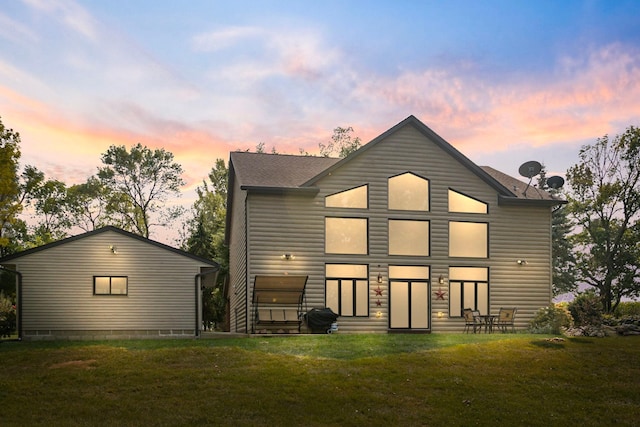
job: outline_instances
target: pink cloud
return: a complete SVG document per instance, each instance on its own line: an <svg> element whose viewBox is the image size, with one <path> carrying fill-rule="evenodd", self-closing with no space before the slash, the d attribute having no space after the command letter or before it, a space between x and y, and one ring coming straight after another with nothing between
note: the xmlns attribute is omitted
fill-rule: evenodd
<svg viewBox="0 0 640 427"><path fill-rule="evenodd" d="M390 110L405 111L418 117L448 140L464 150L480 150L487 151L506 150L514 144L528 144L534 147L593 139L609 132L618 132L628 125L637 124L640 115L640 54L617 43L592 52L584 58L563 58L550 83L537 80L527 80L491 83L451 70L433 70L422 72L407 72L395 78L375 77L361 81L353 94L362 104L389 105L384 114L388 116Z"/></svg>

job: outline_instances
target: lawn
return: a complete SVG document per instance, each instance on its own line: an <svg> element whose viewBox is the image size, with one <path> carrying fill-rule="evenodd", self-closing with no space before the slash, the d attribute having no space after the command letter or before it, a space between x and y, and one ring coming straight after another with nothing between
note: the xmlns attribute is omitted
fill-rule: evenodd
<svg viewBox="0 0 640 427"><path fill-rule="evenodd" d="M518 334L471 335L454 334L408 335L332 335L181 340L84 342L5 342L0 345L0 426L151 425L315 425L354 426L365 425L490 426L497 425L563 426L640 425L640 337L569 338L562 342L548 342L545 336Z"/></svg>

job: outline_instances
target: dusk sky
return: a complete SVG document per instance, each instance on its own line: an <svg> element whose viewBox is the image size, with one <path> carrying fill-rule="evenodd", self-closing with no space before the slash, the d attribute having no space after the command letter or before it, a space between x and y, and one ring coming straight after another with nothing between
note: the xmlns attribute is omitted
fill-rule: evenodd
<svg viewBox="0 0 640 427"><path fill-rule="evenodd" d="M185 170L185 204L193 200L193 189L204 180L217 158L228 160L230 151L251 149L261 142L281 153L318 152L318 143L328 142L336 126L351 127L365 143L412 114L479 165L487 165L517 177L519 164L533 159L544 163L551 174L561 174L578 161L578 149L604 135L617 135L630 125L640 126L640 1L605 0L601 1L401 1L146 1L0 0L0 115L5 125L21 133L22 165L30 164L69 185L83 182L101 165L100 156L111 144L131 146L136 143L169 150Z"/></svg>

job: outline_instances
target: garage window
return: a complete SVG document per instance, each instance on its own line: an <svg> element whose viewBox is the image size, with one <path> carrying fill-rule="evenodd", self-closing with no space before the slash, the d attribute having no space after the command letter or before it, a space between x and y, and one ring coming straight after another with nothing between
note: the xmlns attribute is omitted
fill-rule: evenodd
<svg viewBox="0 0 640 427"><path fill-rule="evenodd" d="M128 295L128 277L124 276L94 276L94 295Z"/></svg>

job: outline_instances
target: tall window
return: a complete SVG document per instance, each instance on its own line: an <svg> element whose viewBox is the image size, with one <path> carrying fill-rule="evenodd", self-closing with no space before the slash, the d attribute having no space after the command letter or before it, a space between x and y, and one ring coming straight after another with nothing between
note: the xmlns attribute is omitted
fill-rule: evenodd
<svg viewBox="0 0 640 427"><path fill-rule="evenodd" d="M397 266L389 265L389 328L394 329L428 329L430 322L430 287L429 283L430 269L428 266Z"/></svg>
<svg viewBox="0 0 640 427"><path fill-rule="evenodd" d="M429 180L408 172L403 174L392 177L388 179L388 209L393 210L402 210L425 211L429 211Z"/></svg>
<svg viewBox="0 0 640 427"><path fill-rule="evenodd" d="M388 241L389 247L388 249L389 255L427 256L429 256L430 247L429 242L430 229L430 225L429 221L419 220L409 220L389 219L388 224Z"/></svg>
<svg viewBox="0 0 640 427"><path fill-rule="evenodd" d="M364 218L347 218L325 217L325 253L334 254L368 254L368 219Z"/></svg>
<svg viewBox="0 0 640 427"><path fill-rule="evenodd" d="M325 274L326 278L325 295L325 306L341 316L350 317L369 315L369 292L368 269L368 265L342 264L327 264Z"/></svg>
<svg viewBox="0 0 640 427"><path fill-rule="evenodd" d="M463 308L469 308L480 311L481 314L489 314L489 272L488 268L482 267L450 267L449 272L449 303L450 301L449 313L451 317L457 317L462 316Z"/></svg>
<svg viewBox="0 0 640 427"><path fill-rule="evenodd" d="M488 213L488 204L471 197L451 189L448 190L448 200L449 212L471 213L484 214Z"/></svg>
<svg viewBox="0 0 640 427"><path fill-rule="evenodd" d="M449 221L449 257L456 257L483 258L488 258L488 249L489 245L488 236L488 223Z"/></svg>
<svg viewBox="0 0 640 427"><path fill-rule="evenodd" d="M127 295L128 291L128 278L125 276L94 276L94 295Z"/></svg>
<svg viewBox="0 0 640 427"><path fill-rule="evenodd" d="M358 187L330 195L325 197L325 207L360 209L368 209L368 185L363 185Z"/></svg>

